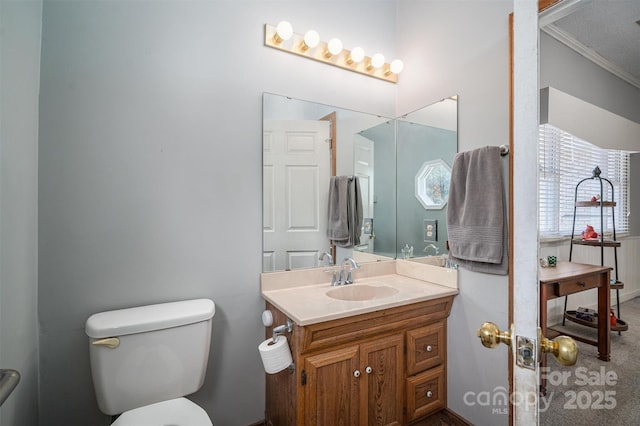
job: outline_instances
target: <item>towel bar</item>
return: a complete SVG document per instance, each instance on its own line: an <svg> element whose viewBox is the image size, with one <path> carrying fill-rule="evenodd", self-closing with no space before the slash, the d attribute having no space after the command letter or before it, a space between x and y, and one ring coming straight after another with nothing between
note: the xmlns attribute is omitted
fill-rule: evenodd
<svg viewBox="0 0 640 426"><path fill-rule="evenodd" d="M0 407L16 387L20 379L20 375L17 371L8 369L0 369Z"/></svg>

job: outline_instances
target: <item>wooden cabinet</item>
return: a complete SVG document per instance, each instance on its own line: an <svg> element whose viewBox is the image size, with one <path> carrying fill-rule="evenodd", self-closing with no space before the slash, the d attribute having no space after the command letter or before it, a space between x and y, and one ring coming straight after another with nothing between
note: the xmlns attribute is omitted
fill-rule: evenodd
<svg viewBox="0 0 640 426"><path fill-rule="evenodd" d="M361 424L402 425L403 411L402 399L396 397L402 394L404 382L403 371L403 336L399 334L357 345L305 357L304 363L306 375L304 390L305 406L304 423L310 425L356 425Z"/></svg>
<svg viewBox="0 0 640 426"><path fill-rule="evenodd" d="M403 425L419 420L446 407L446 319L450 312L453 296L442 298L306 326L295 326L288 338L296 368L266 376L266 425ZM267 308L273 312L275 326L286 321L286 316L267 302ZM271 337L271 329L267 329L267 336Z"/></svg>

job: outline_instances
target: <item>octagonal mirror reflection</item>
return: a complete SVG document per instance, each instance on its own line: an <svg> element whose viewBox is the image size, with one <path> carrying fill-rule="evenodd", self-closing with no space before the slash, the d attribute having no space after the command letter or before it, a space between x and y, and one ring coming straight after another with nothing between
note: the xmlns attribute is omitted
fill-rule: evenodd
<svg viewBox="0 0 640 426"><path fill-rule="evenodd" d="M442 159L433 160L425 162L415 176L415 196L425 209L441 209L447 204L450 183L451 169L449 165Z"/></svg>

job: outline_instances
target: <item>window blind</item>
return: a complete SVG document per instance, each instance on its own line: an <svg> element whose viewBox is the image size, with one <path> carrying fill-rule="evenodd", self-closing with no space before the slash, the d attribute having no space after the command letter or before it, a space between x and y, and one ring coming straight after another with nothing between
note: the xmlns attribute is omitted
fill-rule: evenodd
<svg viewBox="0 0 640 426"><path fill-rule="evenodd" d="M614 217L616 233L628 232L628 221L629 153L624 151L602 149L548 124L539 126L539 178L539 232L541 237L565 236L571 234L574 211L575 187L583 179L591 177L596 166L601 169L601 176L610 180L613 185L613 195L608 184L604 181L602 194L598 179L590 179L581 184L577 197L577 201L589 201L594 196L600 196L603 201L616 201L616 208L604 208L604 234L612 234ZM579 235L588 225L592 225L600 234L600 208L578 208L576 212L575 234Z"/></svg>

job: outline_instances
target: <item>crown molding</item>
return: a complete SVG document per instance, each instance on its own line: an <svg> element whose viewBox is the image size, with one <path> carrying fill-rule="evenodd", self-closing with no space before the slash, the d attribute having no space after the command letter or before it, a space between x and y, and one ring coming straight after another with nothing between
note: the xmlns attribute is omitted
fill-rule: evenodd
<svg viewBox="0 0 640 426"><path fill-rule="evenodd" d="M589 48L561 29L554 24L551 24L541 28L541 30L586 58L607 71L637 88L640 88L640 80L606 59L593 50Z"/></svg>

